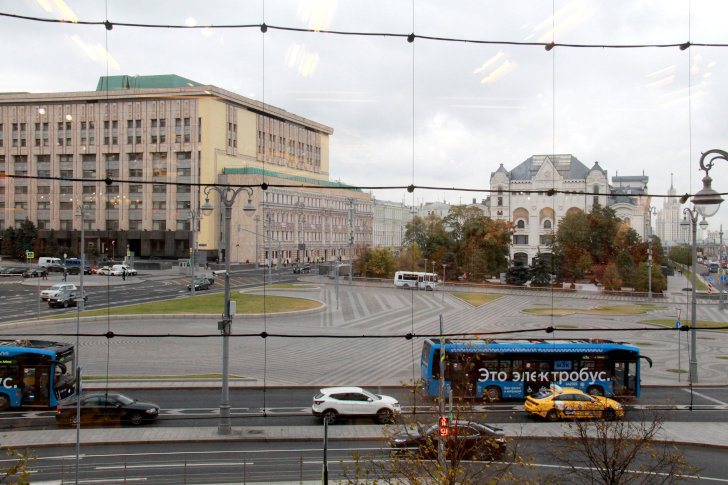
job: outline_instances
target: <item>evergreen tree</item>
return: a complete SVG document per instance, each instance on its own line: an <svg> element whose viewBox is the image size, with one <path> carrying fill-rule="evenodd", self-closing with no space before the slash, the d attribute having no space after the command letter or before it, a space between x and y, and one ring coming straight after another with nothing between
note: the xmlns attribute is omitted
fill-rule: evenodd
<svg viewBox="0 0 728 485"><path fill-rule="evenodd" d="M633 286L634 282L635 266L635 262L631 253L627 251L623 251L616 257L616 263L620 273L620 276L624 286Z"/></svg>
<svg viewBox="0 0 728 485"><path fill-rule="evenodd" d="M16 251L23 256L27 251L33 251L37 238L37 229L34 223L27 218L22 223L16 235Z"/></svg>
<svg viewBox="0 0 728 485"><path fill-rule="evenodd" d="M550 286L551 280L551 271L549 258L546 257L546 255L539 252L534 259L529 272L529 279L530 277L532 287L546 287Z"/></svg>
<svg viewBox="0 0 728 485"><path fill-rule="evenodd" d="M12 226L5 229L3 236L2 253L7 255L13 258L16 258L18 253L16 243L16 232Z"/></svg>
<svg viewBox="0 0 728 485"><path fill-rule="evenodd" d="M506 276L506 283L510 285L514 285L521 286L525 284L528 280L529 276L529 268L520 260L515 260L511 266L508 269Z"/></svg>
<svg viewBox="0 0 728 485"><path fill-rule="evenodd" d="M636 291L645 292L649 291L648 263L641 263L638 267L635 272L633 285ZM659 266L658 266L653 263L652 268L652 292L660 292L667 289L667 280L663 274Z"/></svg>

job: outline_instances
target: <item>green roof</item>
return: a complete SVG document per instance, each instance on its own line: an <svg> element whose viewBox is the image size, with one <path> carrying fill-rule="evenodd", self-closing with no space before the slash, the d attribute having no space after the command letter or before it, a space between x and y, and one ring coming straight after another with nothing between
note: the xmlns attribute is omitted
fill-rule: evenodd
<svg viewBox="0 0 728 485"><path fill-rule="evenodd" d="M332 182L308 177L291 175L286 173L276 172L250 167L245 167L243 168L228 168L224 169L224 174L229 175L251 175L255 174L295 181L311 185L317 185L325 187L340 188L358 192L362 192L361 190L352 186L338 182Z"/></svg>
<svg viewBox="0 0 728 485"><path fill-rule="evenodd" d="M172 74L170 75L132 76L123 75L115 76L104 76L100 77L96 91L131 89L175 88L179 87L202 86L203 84Z"/></svg>

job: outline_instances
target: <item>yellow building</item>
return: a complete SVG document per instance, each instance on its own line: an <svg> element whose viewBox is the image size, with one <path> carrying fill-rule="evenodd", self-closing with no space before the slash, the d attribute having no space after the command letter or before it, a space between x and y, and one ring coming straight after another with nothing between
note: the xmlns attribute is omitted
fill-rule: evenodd
<svg viewBox="0 0 728 485"><path fill-rule="evenodd" d="M326 187L329 183L329 136L333 134L332 128L211 85L205 85L174 75L101 77L96 91L65 93L22 93L0 94L0 173L80 180L0 179L0 229L17 225L27 217L37 224L42 239L52 230L59 243L78 250L82 220L73 216L77 205L83 201L93 215L84 222L88 250L119 257L128 246L137 256L187 257L191 240L190 210L199 208L205 197L198 186L172 185L168 183L208 184L225 183L226 178L247 180L253 170L262 178L264 173L275 173L280 181L303 177L315 186ZM210 259L221 257L222 218L217 197L209 197L217 211L200 222L199 249L207 251ZM358 199L369 200L369 196L355 190L339 189ZM239 261L254 260L255 254L240 252ZM267 220L263 204L257 204L259 220ZM246 202L241 195L234 208L235 215ZM241 236L233 244L251 245ZM108 176L114 182L108 187L102 180ZM254 198L260 200L260 189L256 188ZM287 193L288 196L305 197L310 195Z"/></svg>

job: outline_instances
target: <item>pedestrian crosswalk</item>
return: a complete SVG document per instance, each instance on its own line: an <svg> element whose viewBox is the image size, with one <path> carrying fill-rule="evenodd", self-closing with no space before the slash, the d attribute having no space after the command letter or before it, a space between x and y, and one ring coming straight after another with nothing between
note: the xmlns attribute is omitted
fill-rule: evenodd
<svg viewBox="0 0 728 485"><path fill-rule="evenodd" d="M244 286L264 283L264 279L260 277L242 277L232 276L230 279L231 286ZM191 277L173 279L164 281L164 285L172 285L185 286L189 285L191 281ZM212 288L218 285L224 285L224 277L217 277Z"/></svg>

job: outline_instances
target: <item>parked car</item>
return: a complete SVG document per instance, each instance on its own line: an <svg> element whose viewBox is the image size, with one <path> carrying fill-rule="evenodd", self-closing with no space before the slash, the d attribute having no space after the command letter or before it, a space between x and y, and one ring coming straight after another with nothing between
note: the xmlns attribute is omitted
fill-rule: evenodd
<svg viewBox="0 0 728 485"><path fill-rule="evenodd" d="M299 273L297 274L304 273L309 273L311 268L310 263L299 263L294 266L293 273Z"/></svg>
<svg viewBox="0 0 728 485"><path fill-rule="evenodd" d="M76 306L81 290L76 289L74 290L65 290L58 292L58 294L49 298L48 303L51 308L56 307L60 307L67 308L70 306ZM84 290L83 294L83 298L84 302L88 300L88 295Z"/></svg>
<svg viewBox="0 0 728 485"><path fill-rule="evenodd" d="M313 399L312 414L327 420L329 424L333 424L341 416L351 417L358 416L368 416L374 418L379 424L387 424L393 422L394 416L400 413L402 407L394 397L373 394L359 387L334 387L321 389L319 393Z"/></svg>
<svg viewBox="0 0 728 485"><path fill-rule="evenodd" d="M47 275L47 271L43 268L39 268L35 269L29 269L22 273L23 278L27 278L42 277L43 275Z"/></svg>
<svg viewBox="0 0 728 485"><path fill-rule="evenodd" d="M525 405L525 410L535 415L543 417L552 422L567 418L602 418L606 420L614 420L624 415L623 406L616 401L605 397L590 395L580 390L572 388L563 388L552 384L550 389L545 390L534 396L528 396Z"/></svg>
<svg viewBox="0 0 728 485"><path fill-rule="evenodd" d="M60 258L50 257L40 257L38 262L38 266L41 267L45 267L54 264L59 265L61 264L61 260Z"/></svg>
<svg viewBox="0 0 728 485"><path fill-rule="evenodd" d="M160 406L156 404L141 402L121 394L89 394L81 397L80 408L81 422L95 424L114 422L128 422L134 425L139 425L145 422L156 420L159 415ZM75 398L64 402L57 406L56 420L60 423L75 426L77 422L77 402Z"/></svg>
<svg viewBox="0 0 728 485"><path fill-rule="evenodd" d="M124 270L126 270L126 275L129 276L133 276L137 275L137 271L129 266L125 265L113 265L111 269L119 271L119 274L123 274Z"/></svg>
<svg viewBox="0 0 728 485"><path fill-rule="evenodd" d="M461 459L472 459L485 460L503 457L507 449L507 444L504 430L475 422L458 420L448 427L445 442L445 455L450 457L454 454ZM428 458L436 457L438 453L439 423L414 430L393 434L389 441L389 445L397 452L402 453L407 452Z"/></svg>
<svg viewBox="0 0 728 485"><path fill-rule="evenodd" d="M60 291L75 290L77 289L75 285L66 283L56 284L45 290L41 291L40 295L43 301L48 301L52 297L57 296Z"/></svg>
<svg viewBox="0 0 728 485"><path fill-rule="evenodd" d="M6 269L2 272L2 274L7 275L21 275L28 269L26 268L15 267L11 267Z"/></svg>
<svg viewBox="0 0 728 485"><path fill-rule="evenodd" d="M58 264L50 264L46 266L46 270L50 273L51 272L56 272L63 273L63 272L66 267L62 265Z"/></svg>
<svg viewBox="0 0 728 485"><path fill-rule="evenodd" d="M208 280L209 284L212 285L214 284L214 275L210 274L208 275L203 275L199 276L200 279L204 279Z"/></svg>
<svg viewBox="0 0 728 485"><path fill-rule="evenodd" d="M195 289L196 291L201 290L208 290L210 286L210 285L208 280L203 278L204 279L195 279L194 281ZM188 284L187 287L190 292L192 288L192 284Z"/></svg>
<svg viewBox="0 0 728 485"><path fill-rule="evenodd" d="M78 266L66 266L65 269L68 275L79 275L80 273L80 267Z"/></svg>
<svg viewBox="0 0 728 485"><path fill-rule="evenodd" d="M102 275L120 276L122 275L122 271L108 267L109 266L106 266L102 267L97 270L97 274Z"/></svg>

